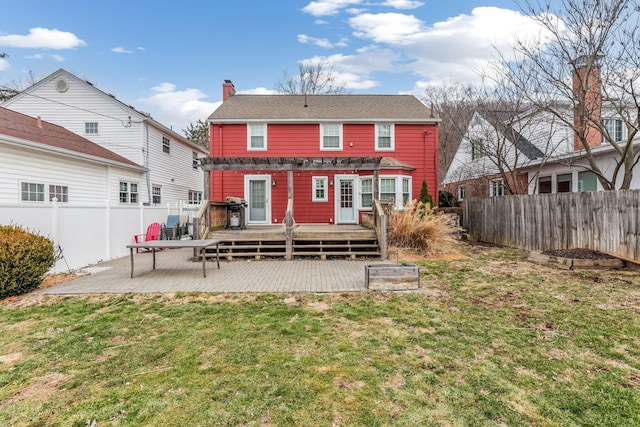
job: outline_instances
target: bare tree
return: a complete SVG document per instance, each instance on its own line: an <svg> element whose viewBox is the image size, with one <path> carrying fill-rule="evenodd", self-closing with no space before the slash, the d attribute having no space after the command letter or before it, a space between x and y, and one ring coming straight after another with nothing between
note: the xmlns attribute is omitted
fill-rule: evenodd
<svg viewBox="0 0 640 427"><path fill-rule="evenodd" d="M561 124L550 114L528 102L518 89L505 80L495 80L485 76L483 84L477 88L474 104L477 110L470 122L460 146L458 161L449 176L455 181L468 181L483 177L489 177L498 181L499 188L495 189L499 194L527 194L530 183L537 180L538 172L554 155L559 145L566 144L566 132ZM525 167L529 173L522 173Z"/></svg>
<svg viewBox="0 0 640 427"><path fill-rule="evenodd" d="M8 83L0 83L0 102L3 102L11 98L19 93L26 88L34 84L39 80L33 71L29 71L23 79L19 80L14 80ZM0 58L8 56L5 54L0 54Z"/></svg>
<svg viewBox="0 0 640 427"><path fill-rule="evenodd" d="M424 103L433 107L436 113L441 119L438 132L439 138L439 159L440 179L443 180L448 170L475 110L475 97L471 86L466 86L460 83L442 83L428 86L421 98Z"/></svg>
<svg viewBox="0 0 640 427"><path fill-rule="evenodd" d="M281 80L276 83L275 87L278 93L283 94L344 94L349 92L345 88L345 83L339 80L331 64L324 62L300 64L297 75L291 77L286 70Z"/></svg>
<svg viewBox="0 0 640 427"><path fill-rule="evenodd" d="M523 0L521 9L544 29L544 38L536 43L529 40L519 40L516 47L518 60L502 58L505 74L527 99L539 109L549 112L573 132L576 157L572 156L572 164L593 172L605 189L629 189L634 167L639 161L640 147L632 143L639 130L640 99L638 91L640 87L640 32L639 28L640 6L638 0L563 0L559 2L547 0ZM615 153L613 166L606 169L598 161L597 153L602 145L612 147Z"/></svg>

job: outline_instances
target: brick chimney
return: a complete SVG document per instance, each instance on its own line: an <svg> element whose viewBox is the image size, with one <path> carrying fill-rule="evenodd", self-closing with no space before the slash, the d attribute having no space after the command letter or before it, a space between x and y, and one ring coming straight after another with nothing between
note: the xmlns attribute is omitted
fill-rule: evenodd
<svg viewBox="0 0 640 427"><path fill-rule="evenodd" d="M231 96L235 95L235 89L233 84L231 80L225 80L223 86L222 84L223 92L223 102L225 101Z"/></svg>
<svg viewBox="0 0 640 427"><path fill-rule="evenodd" d="M600 121L601 117L602 103L602 92L601 67L598 62L601 57L586 56L582 56L572 61L573 69L573 91L576 103L574 111L574 122L575 128L583 133L589 147L595 147L601 145L602 141L602 133L598 128L589 123L589 118L593 121ZM585 149L577 131L574 135L574 150L580 150Z"/></svg>
<svg viewBox="0 0 640 427"><path fill-rule="evenodd" d="M36 121L36 125L37 127L42 129L43 128L42 123L42 121L41 116L37 116Z"/></svg>

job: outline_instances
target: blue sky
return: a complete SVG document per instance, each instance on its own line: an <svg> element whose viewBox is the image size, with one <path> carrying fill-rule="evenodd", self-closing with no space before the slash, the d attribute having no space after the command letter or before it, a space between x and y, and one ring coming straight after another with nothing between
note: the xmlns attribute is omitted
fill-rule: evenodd
<svg viewBox="0 0 640 427"><path fill-rule="evenodd" d="M294 74L300 61L325 61L330 63L352 93L394 94L411 92L419 94L426 85L441 81L473 82L497 47L506 50L516 37L537 31L534 25L519 13L513 0L308 0L268 1L264 0L212 1L72 0L22 0L3 3L0 24L0 52L9 55L0 61L0 83L26 82L29 71L40 79L60 68L64 68L140 110L150 112L156 119L180 132L190 122L205 118L220 104L223 79L231 79L239 93L269 93L286 70Z"/></svg>

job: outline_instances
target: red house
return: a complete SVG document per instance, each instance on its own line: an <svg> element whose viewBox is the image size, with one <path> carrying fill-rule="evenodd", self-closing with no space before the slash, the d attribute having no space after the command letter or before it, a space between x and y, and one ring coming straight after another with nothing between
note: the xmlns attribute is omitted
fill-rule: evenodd
<svg viewBox="0 0 640 427"><path fill-rule="evenodd" d="M407 95L237 95L231 80L223 83L223 104L209 116L210 134L210 157L203 164L210 174L209 200L222 201L229 196L244 198L247 203L245 222L249 225L282 223L289 202L297 223L322 224L357 224L361 222L361 212L371 210L374 199L391 200L400 208L407 201L418 197L423 179L435 197L438 186L438 120L415 96Z"/></svg>

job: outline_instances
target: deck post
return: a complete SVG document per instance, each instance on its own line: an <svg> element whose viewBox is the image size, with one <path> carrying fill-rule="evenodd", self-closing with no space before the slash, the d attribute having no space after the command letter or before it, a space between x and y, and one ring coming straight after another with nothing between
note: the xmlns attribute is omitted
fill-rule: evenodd
<svg viewBox="0 0 640 427"><path fill-rule="evenodd" d="M374 229L377 227L378 215L375 214L376 207L374 202L379 199L379 170L375 168L373 172L372 193L372 209L374 213L373 218L373 223Z"/></svg>

